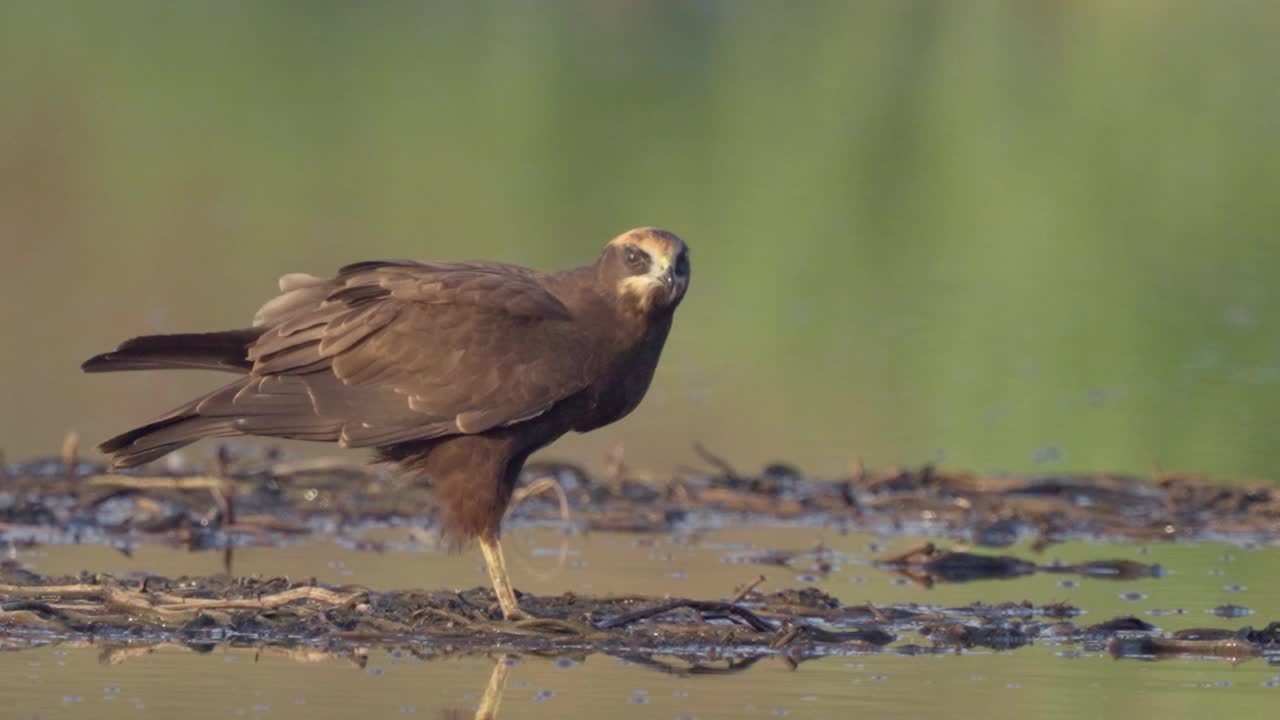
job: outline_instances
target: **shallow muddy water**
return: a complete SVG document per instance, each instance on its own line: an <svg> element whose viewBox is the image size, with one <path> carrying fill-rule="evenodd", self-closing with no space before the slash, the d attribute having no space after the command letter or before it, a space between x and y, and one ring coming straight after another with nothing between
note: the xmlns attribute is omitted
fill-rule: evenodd
<svg viewBox="0 0 1280 720"><path fill-rule="evenodd" d="M317 650L217 646L205 653L174 645L151 648L64 643L0 653L6 717L242 717L315 718L416 716L439 717L520 717L715 718L754 717L837 718L859 713L872 717L1126 717L1138 712L1164 718L1261 715L1280 695L1280 668L1261 658L1235 663L1220 659L1116 660L1103 647L1041 642L1009 652L979 650L908 656L893 650L801 662L795 669L780 655L749 662L706 661L692 673L686 661L658 656L653 666L599 654L554 657L456 656L425 660L400 649L372 647L356 654L327 655ZM1038 554L1024 544L1002 551L1037 563L1130 560L1161 566L1163 574L1128 581L1042 573L1011 580L922 585L872 565L871 561L917 545L920 538L883 538L822 528L773 526L725 529L686 535L594 534L566 537L553 528L519 528L507 536L514 580L521 592L668 595L715 599L763 573L763 590L814 585L847 603L961 605L977 601L1065 602L1085 610L1081 625L1132 614L1167 631L1198 627L1266 626L1280 606L1280 579L1273 572L1280 550L1201 543L1136 545L1078 542L1052 546ZM233 572L386 588L469 588L485 582L478 552L447 553L417 542L405 529L378 529L363 537L389 548L377 553L317 537L293 546L237 549ZM146 544L127 556L108 547L47 545L10 553L37 573L148 572L171 576L220 572L221 552L190 553ZM1255 613L1222 618L1209 611L1229 604ZM896 643L932 644L910 632ZM776 564L776 551L792 551L787 564Z"/></svg>

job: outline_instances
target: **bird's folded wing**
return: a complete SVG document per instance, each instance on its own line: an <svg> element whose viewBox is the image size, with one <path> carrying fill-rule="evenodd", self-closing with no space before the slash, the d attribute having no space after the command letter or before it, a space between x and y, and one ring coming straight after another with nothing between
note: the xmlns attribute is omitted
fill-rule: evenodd
<svg viewBox="0 0 1280 720"><path fill-rule="evenodd" d="M296 276L281 285L284 292L259 312L259 323L267 329L249 348L253 377L305 384L310 407L299 408L296 394L288 408L280 406L277 418L307 410L315 417L342 422L341 442L354 448L457 433L476 433L530 419L590 385L591 339L566 307L540 284L537 274L516 267L475 263L430 264L398 263L365 263L345 268L331 281ZM279 384L251 380L235 401L248 409L271 399L258 395ZM260 407L262 422L270 422L271 408Z"/></svg>

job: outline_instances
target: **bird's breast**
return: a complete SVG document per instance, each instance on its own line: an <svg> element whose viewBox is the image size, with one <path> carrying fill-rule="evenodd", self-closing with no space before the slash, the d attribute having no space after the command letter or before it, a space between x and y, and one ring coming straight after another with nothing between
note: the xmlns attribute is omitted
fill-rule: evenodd
<svg viewBox="0 0 1280 720"><path fill-rule="evenodd" d="M612 362L606 365L600 377L591 386L592 408L573 428L579 432L586 432L609 424L621 419L637 408L647 392L653 378L667 333L669 324L656 329L660 331L645 336L642 341L617 354Z"/></svg>

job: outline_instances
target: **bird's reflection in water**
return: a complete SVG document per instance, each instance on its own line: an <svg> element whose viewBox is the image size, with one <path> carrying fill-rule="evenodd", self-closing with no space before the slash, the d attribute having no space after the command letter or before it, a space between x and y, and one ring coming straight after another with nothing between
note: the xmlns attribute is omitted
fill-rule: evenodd
<svg viewBox="0 0 1280 720"><path fill-rule="evenodd" d="M516 657L503 654L496 659L489 678L473 716L467 711L459 709L446 709L443 714L445 720L464 720L472 716L475 720L496 720L508 679L511 666L516 663Z"/></svg>
<svg viewBox="0 0 1280 720"><path fill-rule="evenodd" d="M473 715L463 709L446 709L443 716L447 720L465 720L472 717L476 720L497 720L510 669L519 660L513 655L502 655L497 658L483 693ZM642 668L682 677L734 674L749 669L764 656L752 656L727 660L725 666L708 665L695 661L680 664L665 662L648 655L627 655L620 657Z"/></svg>

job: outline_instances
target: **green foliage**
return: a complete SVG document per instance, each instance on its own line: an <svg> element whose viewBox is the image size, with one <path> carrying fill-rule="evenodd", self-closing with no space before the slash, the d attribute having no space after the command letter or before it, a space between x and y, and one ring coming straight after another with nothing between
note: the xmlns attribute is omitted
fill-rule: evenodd
<svg viewBox="0 0 1280 720"><path fill-rule="evenodd" d="M1280 412L1280 307L1270 279L1279 266L1280 70L1274 39L1280 4L1256 2L642 2L615 0L570 3L16 2L0 5L0 243L10 259L0 315L9 339L39 348L0 356L7 406L42 408L33 419L0 412L0 442L47 445L70 423L89 433L119 428L123 383L72 377L76 360L131 333L232 325L246 317L280 271L326 271L345 261L380 256L500 258L549 268L586 261L611 234L642 223L669 226L692 244L696 279L653 395L632 421L572 447L592 452L620 440L653 464L686 461L695 438L746 464L781 457L829 473L860 452L871 463L918 462L944 451L947 464L1028 471L1038 448L1062 448L1061 467L1144 470L1152 464L1231 475L1275 475L1274 431ZM131 410L133 421L208 379L156 380L158 406Z"/></svg>

